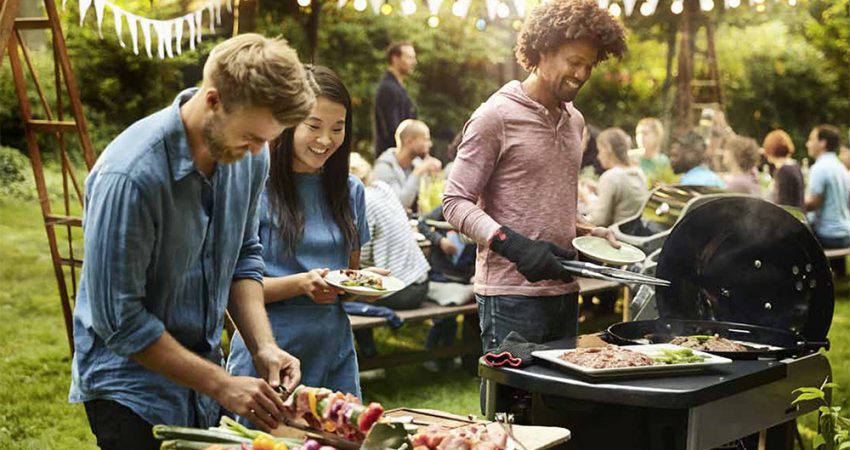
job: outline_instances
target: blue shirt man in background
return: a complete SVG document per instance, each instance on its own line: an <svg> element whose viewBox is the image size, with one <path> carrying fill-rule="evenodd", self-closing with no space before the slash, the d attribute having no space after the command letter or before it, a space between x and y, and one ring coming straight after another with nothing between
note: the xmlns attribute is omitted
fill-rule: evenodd
<svg viewBox="0 0 850 450"><path fill-rule="evenodd" d="M805 209L810 212L810 221L813 225L814 234L825 249L850 247L850 207L847 200L850 195L850 176L837 156L840 143L840 133L836 127L828 125L819 125L811 131L806 144L808 155L816 160L810 171L809 184L805 198Z"/></svg>
<svg viewBox="0 0 850 450"><path fill-rule="evenodd" d="M244 34L215 46L205 65L202 87L181 92L171 106L135 123L110 143L87 178L84 220L85 261L74 314L74 353L70 402L84 402L91 428L101 449L158 449L150 428L157 423L205 427L217 423L221 407L249 418L267 430L282 422L282 402L275 389L280 383L291 389L300 381L299 361L276 346L264 307L262 280L264 267L258 235L258 203L268 171L268 141L305 118L315 103L315 95L307 75L295 53L283 40L268 39L255 34ZM225 310L229 311L251 352L261 378L229 376L222 367L220 346Z"/></svg>
<svg viewBox="0 0 850 450"><path fill-rule="evenodd" d="M682 174L679 185L702 186L720 188L725 188L725 184L720 177L709 168L706 159L706 143L704 138L696 132L689 132L681 136L674 138L670 148L670 163L675 174Z"/></svg>

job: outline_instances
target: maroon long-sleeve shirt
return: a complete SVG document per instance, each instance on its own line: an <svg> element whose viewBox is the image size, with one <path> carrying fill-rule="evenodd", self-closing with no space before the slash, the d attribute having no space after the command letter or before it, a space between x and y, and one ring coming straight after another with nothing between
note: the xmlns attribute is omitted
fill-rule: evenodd
<svg viewBox="0 0 850 450"><path fill-rule="evenodd" d="M532 238L548 240L566 248L571 248L571 241L576 234L577 185L581 158L581 137L584 124L583 115L570 103L564 103L557 123L545 107L528 96L517 80L505 85L476 110L464 128L463 135L443 199L445 218L458 229L478 242L475 282L475 292L481 295L553 296L578 291L578 284L551 280L532 283L517 271L514 264L489 249L488 241L501 225Z"/></svg>

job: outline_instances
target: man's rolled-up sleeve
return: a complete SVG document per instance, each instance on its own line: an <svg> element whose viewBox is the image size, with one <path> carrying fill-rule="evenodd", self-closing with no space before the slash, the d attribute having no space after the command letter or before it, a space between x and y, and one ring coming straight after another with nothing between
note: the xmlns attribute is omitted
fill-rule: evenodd
<svg viewBox="0 0 850 450"><path fill-rule="evenodd" d="M263 278L265 267L262 251L263 248L259 238L260 207L259 207L262 191L265 184L265 176L253 187L243 238L233 277L234 280L241 279L251 279L263 284ZM264 165L265 169L262 173L266 173L268 165Z"/></svg>
<svg viewBox="0 0 850 450"><path fill-rule="evenodd" d="M121 356L128 356L137 353L155 342L165 330L164 324L145 307L146 295L146 275L155 240L155 227L150 208L137 186L125 174L101 174L91 187L92 195L87 200L84 227L85 264L83 270L86 281L94 331L105 343L109 349Z"/></svg>

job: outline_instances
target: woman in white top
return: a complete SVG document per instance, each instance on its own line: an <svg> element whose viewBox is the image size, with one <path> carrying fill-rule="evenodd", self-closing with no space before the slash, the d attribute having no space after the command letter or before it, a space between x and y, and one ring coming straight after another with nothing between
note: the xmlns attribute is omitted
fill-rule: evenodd
<svg viewBox="0 0 850 450"><path fill-rule="evenodd" d="M593 204L588 218L589 222L597 226L608 226L634 215L640 211L648 196L647 180L640 168L631 165L628 156L628 151L631 146L631 139L626 132L618 128L610 128L602 131L597 138L597 144L599 153L598 157L602 165L607 170L600 176L597 187L597 194L598 198Z"/></svg>

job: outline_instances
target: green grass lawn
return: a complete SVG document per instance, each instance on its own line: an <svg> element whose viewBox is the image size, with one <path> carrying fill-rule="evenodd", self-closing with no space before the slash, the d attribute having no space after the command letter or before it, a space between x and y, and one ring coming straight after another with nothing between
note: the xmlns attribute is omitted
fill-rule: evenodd
<svg viewBox="0 0 850 450"><path fill-rule="evenodd" d="M4 338L0 350L0 449L95 449L82 406L67 404L67 396L70 379L70 360L56 285L48 252L47 241L37 203L32 201L0 200L0 335ZM418 365L387 370L386 379L363 382L365 400L382 402L388 409L402 406L437 409L460 414L478 414L478 379L458 369L434 374L424 371ZM850 304L847 286L842 286L830 335L832 349L828 353L836 380L844 387L850 387ZM403 327L401 332L379 331L376 336L382 344L397 347L419 346L424 338L424 327ZM810 430L816 420L807 417L803 426ZM840 396L846 408L850 397L842 392Z"/></svg>

